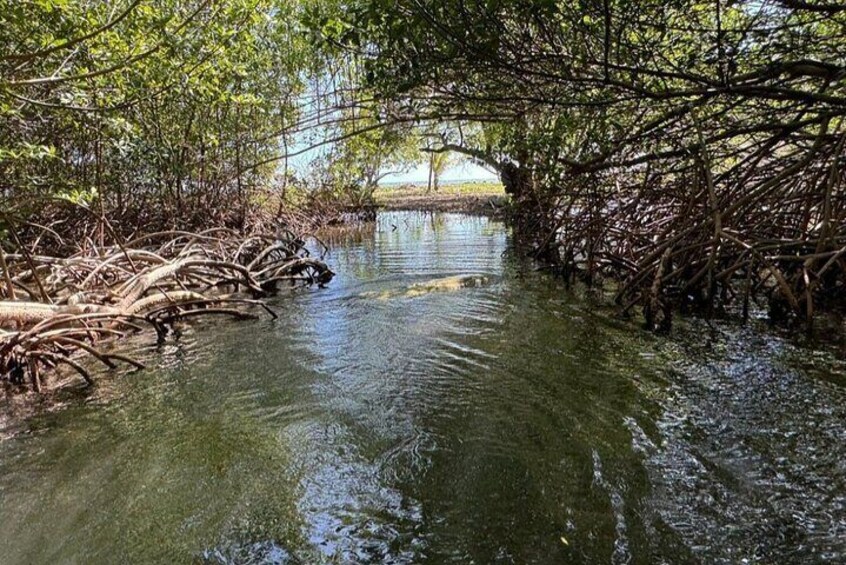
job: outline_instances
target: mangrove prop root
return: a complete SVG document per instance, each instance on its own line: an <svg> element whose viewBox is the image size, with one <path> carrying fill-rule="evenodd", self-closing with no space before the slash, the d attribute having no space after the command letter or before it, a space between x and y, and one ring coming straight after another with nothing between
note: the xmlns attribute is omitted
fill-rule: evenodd
<svg viewBox="0 0 846 565"><path fill-rule="evenodd" d="M846 134L840 125L824 121L815 135L793 136L783 132L744 143L717 143L686 153L686 157L651 163L642 167L610 167L571 175L547 190L533 179L515 195L514 216L516 233L539 258L552 262L564 273L591 283L611 282L618 289L616 300L626 313L640 306L647 326L660 330L671 309L709 314L736 311L747 317L751 307L768 308L772 319L803 321L809 328L820 311L846 310ZM690 125L679 122L680 132Z"/></svg>
<svg viewBox="0 0 846 565"><path fill-rule="evenodd" d="M140 368L144 365L126 356L103 351L102 346L129 333L152 328L161 340L175 322L206 315L224 315L239 319L256 318L244 308L261 308L275 318L275 314L261 299L278 290L283 283L289 287L327 283L335 274L320 260L310 256L302 239L291 233L239 235L231 230L211 230L200 233L169 231L140 236L127 243L106 247L89 246L64 259L22 251L0 255L0 379L42 391L45 370L65 366L79 374L88 384L94 382L90 369L80 357L87 356L111 369L119 362Z"/></svg>

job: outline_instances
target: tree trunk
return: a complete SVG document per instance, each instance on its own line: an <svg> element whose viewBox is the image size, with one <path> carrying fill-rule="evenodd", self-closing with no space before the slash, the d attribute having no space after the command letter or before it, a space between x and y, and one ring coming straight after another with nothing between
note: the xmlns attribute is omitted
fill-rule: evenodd
<svg viewBox="0 0 846 565"><path fill-rule="evenodd" d="M428 176L427 193L431 193L433 187L434 165L434 161L435 157L433 151L431 154L430 152L429 169Z"/></svg>

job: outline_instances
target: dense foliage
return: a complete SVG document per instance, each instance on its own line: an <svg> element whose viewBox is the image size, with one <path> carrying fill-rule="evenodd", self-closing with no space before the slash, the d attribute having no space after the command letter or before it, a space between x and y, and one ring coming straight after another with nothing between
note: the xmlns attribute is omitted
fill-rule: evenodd
<svg viewBox="0 0 846 565"><path fill-rule="evenodd" d="M0 5L0 190L5 203L5 227L35 219L43 224L68 220L69 204L87 208L92 214L72 214L77 222L91 227L104 216L124 232L165 227L202 227L212 224L242 226L254 212L267 208L272 189L285 187L293 176L282 164L294 143L311 143L302 133L317 126L329 137L334 124L326 120L327 93L319 89L337 58L313 48L321 12L332 7L286 0L127 0L120 2L69 0L4 0ZM359 156L363 152L339 143L333 150ZM56 229L66 235L88 234L90 229L68 229ZM360 174L372 175L379 162Z"/></svg>

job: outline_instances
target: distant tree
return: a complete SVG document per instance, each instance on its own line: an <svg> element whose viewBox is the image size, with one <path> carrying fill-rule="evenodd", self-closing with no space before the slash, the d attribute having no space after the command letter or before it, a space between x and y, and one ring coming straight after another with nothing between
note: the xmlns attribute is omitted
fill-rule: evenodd
<svg viewBox="0 0 846 565"><path fill-rule="evenodd" d="M428 192L438 192L440 181L444 173L453 163L453 158L449 151L441 151L439 152L431 151L429 161L429 181Z"/></svg>

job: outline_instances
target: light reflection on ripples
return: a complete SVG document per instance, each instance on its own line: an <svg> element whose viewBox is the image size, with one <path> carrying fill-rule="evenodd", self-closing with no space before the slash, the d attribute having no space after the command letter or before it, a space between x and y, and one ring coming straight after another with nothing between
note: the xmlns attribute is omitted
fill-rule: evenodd
<svg viewBox="0 0 846 565"><path fill-rule="evenodd" d="M829 560L842 557L846 543L846 471L843 460L846 437L846 396L843 390L785 367L783 361L792 346L747 330L730 329L709 332L714 351L695 351L703 346L681 342L692 360L679 365L667 394L663 415L656 423L665 438L660 450L652 449L646 462L657 491L665 494L658 512L696 544L712 548L713 553L729 561L742 556L766 561Z"/></svg>
<svg viewBox="0 0 846 565"><path fill-rule="evenodd" d="M273 300L280 319L245 323L209 319L163 345L132 344L153 369L107 377L94 390L67 392L54 410L26 420L0 448L0 546L9 562L182 562L196 560L218 563L487 562L781 562L842 561L846 553L846 401L840 378L844 364L824 352L799 349L761 330L688 321L671 340L659 339L613 317L510 255L505 228L490 220L440 214L393 213L357 233L336 233L330 261L340 275L329 287ZM411 284L466 273L484 273L492 279L487 286L409 297L401 294ZM363 293L390 291L388 299L367 298Z"/></svg>

